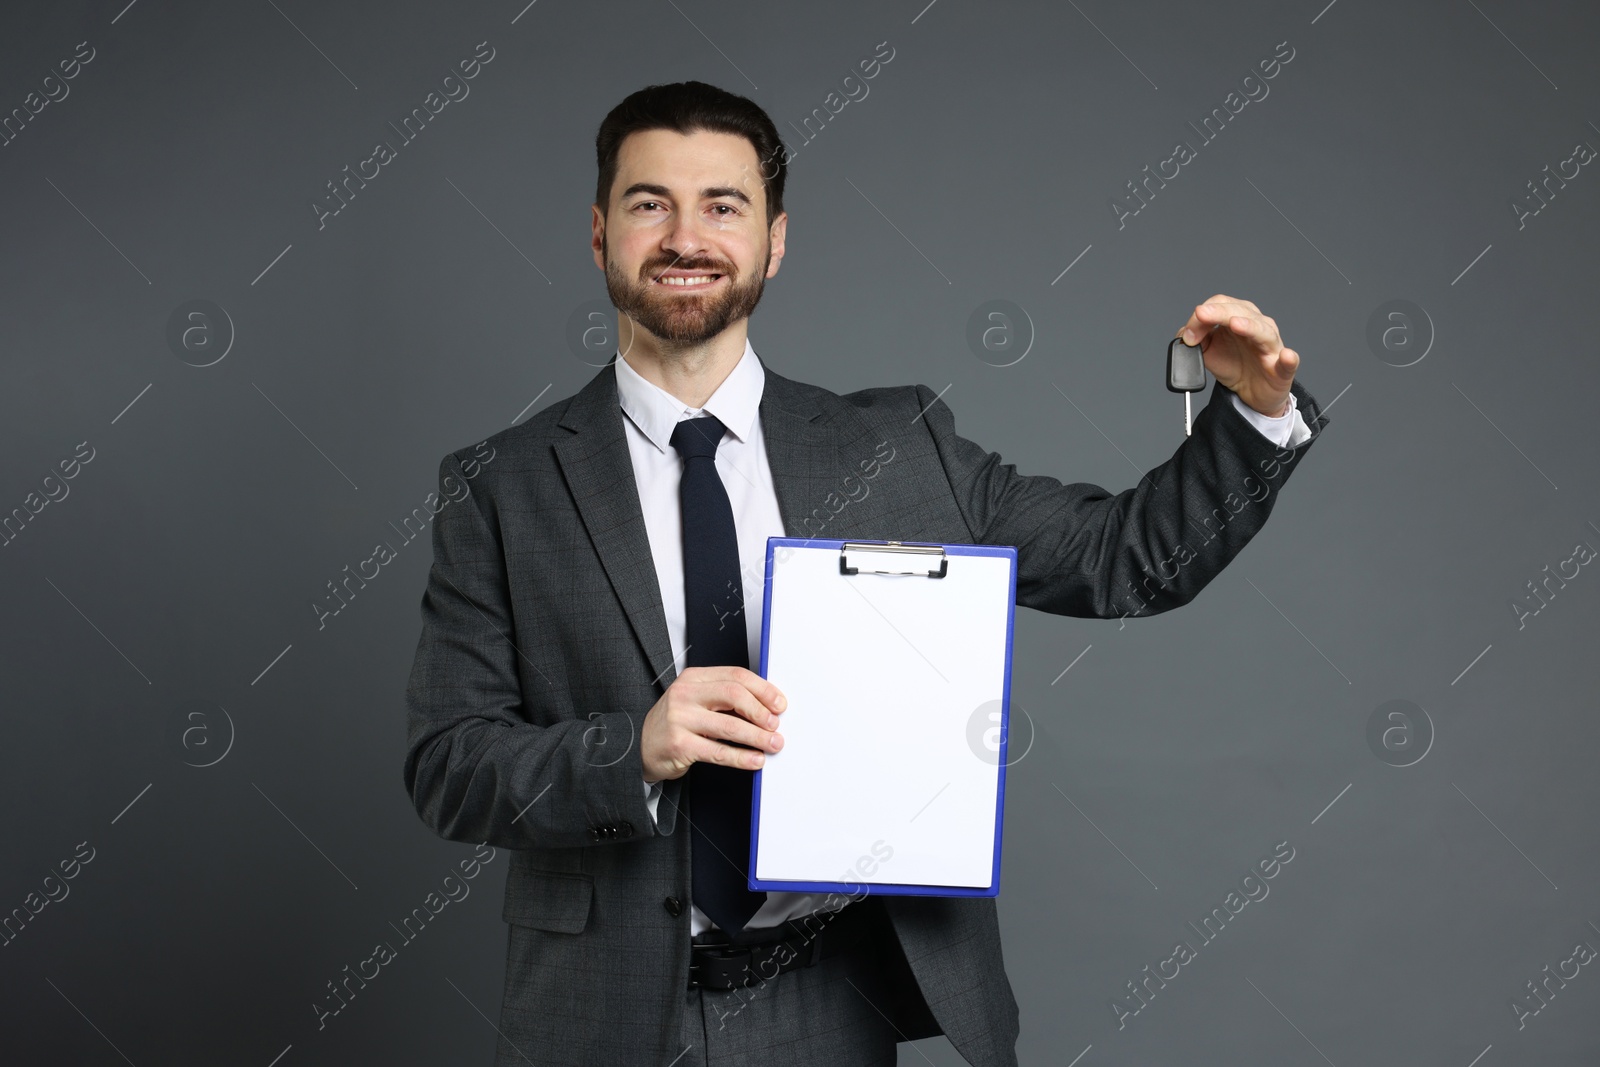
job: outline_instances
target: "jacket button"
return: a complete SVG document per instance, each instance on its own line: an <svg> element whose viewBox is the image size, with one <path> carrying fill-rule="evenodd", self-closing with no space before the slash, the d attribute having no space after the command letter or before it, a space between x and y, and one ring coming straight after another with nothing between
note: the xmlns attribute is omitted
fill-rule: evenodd
<svg viewBox="0 0 1600 1067"><path fill-rule="evenodd" d="M620 836L624 838L631 837L634 833L634 829L630 822L624 821L620 825Z"/></svg>
<svg viewBox="0 0 1600 1067"><path fill-rule="evenodd" d="M680 915L682 911L682 903L679 898L672 896L667 896L663 902L665 908L672 916L676 917Z"/></svg>
<svg viewBox="0 0 1600 1067"><path fill-rule="evenodd" d="M593 842L597 842L600 840L601 834L599 829L591 827L587 831L589 839Z"/></svg>

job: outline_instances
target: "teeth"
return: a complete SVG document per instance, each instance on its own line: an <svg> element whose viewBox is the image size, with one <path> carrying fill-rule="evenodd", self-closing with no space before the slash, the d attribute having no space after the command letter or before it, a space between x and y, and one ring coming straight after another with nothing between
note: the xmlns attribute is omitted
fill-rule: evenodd
<svg viewBox="0 0 1600 1067"><path fill-rule="evenodd" d="M683 287L690 287L709 284L716 279L712 276L701 276L690 278L672 276L660 279L661 283Z"/></svg>

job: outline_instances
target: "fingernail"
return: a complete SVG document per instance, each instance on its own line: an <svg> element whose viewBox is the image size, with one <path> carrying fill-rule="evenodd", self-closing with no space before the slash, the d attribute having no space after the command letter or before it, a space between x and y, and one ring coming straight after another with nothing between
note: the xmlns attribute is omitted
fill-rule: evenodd
<svg viewBox="0 0 1600 1067"><path fill-rule="evenodd" d="M755 764L758 766L764 764L765 759L764 755L757 753L754 759Z"/></svg>
<svg viewBox="0 0 1600 1067"><path fill-rule="evenodd" d="M782 747L783 741L780 735L774 734L769 740L769 744L772 750L776 751Z"/></svg>

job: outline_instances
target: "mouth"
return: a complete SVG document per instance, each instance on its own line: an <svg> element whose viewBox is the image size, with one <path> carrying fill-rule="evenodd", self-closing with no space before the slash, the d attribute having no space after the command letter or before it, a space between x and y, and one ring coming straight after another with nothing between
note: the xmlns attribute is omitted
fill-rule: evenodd
<svg viewBox="0 0 1600 1067"><path fill-rule="evenodd" d="M652 286L677 291L698 291L710 289L720 284L726 275L712 272L694 272L668 271L652 280Z"/></svg>

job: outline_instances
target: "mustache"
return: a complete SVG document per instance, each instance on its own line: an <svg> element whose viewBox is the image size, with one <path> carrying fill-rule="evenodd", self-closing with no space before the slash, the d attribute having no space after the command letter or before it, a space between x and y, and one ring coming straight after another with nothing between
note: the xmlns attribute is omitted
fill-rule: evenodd
<svg viewBox="0 0 1600 1067"><path fill-rule="evenodd" d="M731 265L708 261L685 261L680 259L655 263L649 266L646 271L651 278L659 277L662 273L670 269L680 269L689 271L702 270L729 276L733 276L735 272Z"/></svg>

